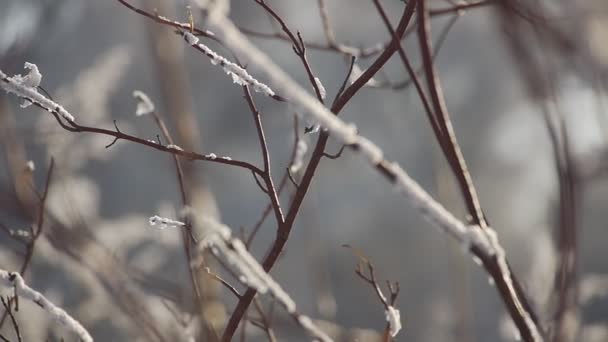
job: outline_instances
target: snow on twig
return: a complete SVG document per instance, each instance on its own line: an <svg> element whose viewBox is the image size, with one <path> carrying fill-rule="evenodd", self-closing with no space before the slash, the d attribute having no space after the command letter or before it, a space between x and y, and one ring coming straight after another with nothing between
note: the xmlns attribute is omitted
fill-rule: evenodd
<svg viewBox="0 0 608 342"><path fill-rule="evenodd" d="M37 66L34 64L26 62L24 67L30 70L27 75L23 76L19 74L10 77L0 70L0 87L8 93L12 93L25 99L25 103L20 106L24 108L28 106L32 103L38 104L46 110L50 112L55 112L57 113L67 120L71 122L75 121L74 117L60 105L49 99L37 91L40 84L42 76L38 70Z"/></svg>
<svg viewBox="0 0 608 342"><path fill-rule="evenodd" d="M297 312L296 304L293 300L271 276L265 272L263 268L249 252L243 242L237 238L232 236L231 229L227 226L218 222L213 219L194 215L194 219L197 224L204 225L209 231L208 235L202 241L199 245L201 249L205 249L209 248L216 256L220 257L220 253L227 262L237 270L240 276L239 281L245 285L255 289L259 294L270 294L278 301L302 328L303 328L314 338L324 342L329 342L333 340L318 327L314 323L310 318Z"/></svg>
<svg viewBox="0 0 608 342"><path fill-rule="evenodd" d="M30 301L36 304L52 316L56 320L78 336L81 341L86 342L92 342L93 339L86 329L77 321L61 308L51 302L39 292L29 287L18 272L8 272L4 270L0 270L0 286L7 288L14 288L16 298L22 298Z"/></svg>
<svg viewBox="0 0 608 342"><path fill-rule="evenodd" d="M133 93L133 97L137 99L136 116L140 116L150 114L155 111L155 105L145 93L139 90L135 90Z"/></svg>
<svg viewBox="0 0 608 342"><path fill-rule="evenodd" d="M344 122L332 113L310 94L300 86L265 54L257 48L244 36L240 32L232 22L224 16L219 16L209 22L216 29L216 33L224 37L223 41L233 50L247 56L251 64L257 66L271 81L276 88L280 88L294 104L304 110L296 112L305 118L320 124L323 128L328 130L334 137L346 145L357 147L353 150L358 152L368 160L372 166L377 167L381 166L383 171L388 175L398 191L405 195L414 207L423 213L424 217L435 225L448 233L462 243L468 249L473 245L478 247L488 255L494 255L495 253L485 233L479 228L469 226L458 219L434 199L396 163L385 160L382 150L370 140L358 134L355 125Z"/></svg>
<svg viewBox="0 0 608 342"><path fill-rule="evenodd" d="M249 74L247 71L235 63L231 62L227 59L212 50L204 44L199 42L199 38L187 31L183 32L183 36L187 43L195 47L207 55L213 65L220 65L226 73L232 77L233 82L241 86L248 85L256 92L259 92L271 97L275 96L275 92L269 87L267 85L260 82Z"/></svg>
<svg viewBox="0 0 608 342"><path fill-rule="evenodd" d="M151 226L155 226L160 223L159 228L160 229L173 228L184 227L185 223L180 221L174 220L167 218L161 217L157 215L156 215L149 218L149 223Z"/></svg>
<svg viewBox="0 0 608 342"><path fill-rule="evenodd" d="M400 315L400 311L392 306L388 306L388 307L385 312L387 323L388 321L389 327L389 332L392 337L395 337L399 332L402 328L401 320Z"/></svg>
<svg viewBox="0 0 608 342"><path fill-rule="evenodd" d="M452 236L457 240L469 251L475 248L488 257L497 257L500 268L501 274L508 286L509 296L518 308L518 312L523 315L527 326L536 340L542 340L537 327L530 315L525 309L513 285L511 273L507 265L504 251L498 242L495 233L491 228L483 229L477 226L468 226L457 218L429 195L398 163L389 161L384 158L382 150L370 140L358 134L355 126L344 122L331 112L298 84L263 52L252 44L225 15L210 16L209 23L229 48L248 57L249 64L256 66L270 81L273 86L278 89L293 103L304 110L298 112L306 120L310 120L319 124L336 138L346 145L354 147L353 149L367 159L369 163L383 174L429 222Z"/></svg>

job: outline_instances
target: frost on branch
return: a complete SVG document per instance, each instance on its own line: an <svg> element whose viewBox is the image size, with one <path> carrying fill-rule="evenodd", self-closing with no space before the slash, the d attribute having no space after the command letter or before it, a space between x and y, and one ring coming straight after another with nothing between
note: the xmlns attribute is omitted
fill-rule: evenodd
<svg viewBox="0 0 608 342"><path fill-rule="evenodd" d="M140 116L150 114L154 112L155 108L154 104L147 95L143 92L139 90L135 90L133 93L133 97L137 99L137 101L136 116Z"/></svg>
<svg viewBox="0 0 608 342"><path fill-rule="evenodd" d="M325 88L318 77L314 77L315 83L319 91L322 100L323 98L323 101L326 97L327 93Z"/></svg>
<svg viewBox="0 0 608 342"><path fill-rule="evenodd" d="M230 228L212 219L204 217L199 217L195 214L195 222L200 225L204 225L208 229L209 233L201 243L199 248L204 249L209 248L217 257L221 257L230 265L235 268L239 275L239 281L248 286L254 289L261 294L270 293L298 323L302 327L316 340L327 342L333 341L330 337L316 326L310 318L297 312L295 302L269 274L265 272L263 268L252 255L248 252L246 247L241 240L232 236Z"/></svg>
<svg viewBox="0 0 608 342"><path fill-rule="evenodd" d="M25 166L25 170L31 172L35 171L35 163L31 160L30 160L26 162Z"/></svg>
<svg viewBox="0 0 608 342"><path fill-rule="evenodd" d="M298 139L293 163L290 167L290 172L295 173L299 171L302 167L304 163L304 157L308 149L308 147L306 143L303 139Z"/></svg>
<svg viewBox="0 0 608 342"><path fill-rule="evenodd" d="M246 85L250 86L255 92L259 92L271 97L275 95L274 91L271 88L255 79L244 69L235 63L231 62L224 57L219 55L204 44L199 42L199 38L188 32L184 32L183 36L186 41L189 44L199 49L209 57L212 64L215 65L220 65L227 74L230 75L234 83L242 86Z"/></svg>
<svg viewBox="0 0 608 342"><path fill-rule="evenodd" d="M162 230L168 228L173 228L184 227L186 223L179 221L173 220L156 215L149 218L149 222L151 226L156 226L156 224L160 224L158 228Z"/></svg>
<svg viewBox="0 0 608 342"><path fill-rule="evenodd" d="M25 68L30 70L27 75L23 76L19 74L10 77L0 70L0 78L2 81L0 87L8 93L14 94L24 99L25 100L21 107L24 108L34 103L52 113L57 113L65 119L72 122L76 119L61 106L38 92L38 87L40 84L42 76L35 64L25 62Z"/></svg>
<svg viewBox="0 0 608 342"><path fill-rule="evenodd" d="M84 327L61 308L55 305L51 302L39 292L29 287L24 281L20 274L16 272L8 272L0 269L0 287L9 289L13 288L15 292L15 296L31 301L48 313L54 319L71 331L76 334L81 341L86 342L91 342L94 340Z"/></svg>
<svg viewBox="0 0 608 342"><path fill-rule="evenodd" d="M304 119L319 123L324 128L345 145L358 146L354 150L369 161L371 165L381 173L410 204L416 208L430 223L447 233L460 242L480 248L485 251L489 248L490 255L495 255L499 260L501 277L508 283L509 288L508 301L513 301L518 306L519 315L523 318L528 329L536 340L541 340L536 323L531 319L530 314L522 304L518 293L513 290L511 275L506 263L504 252L498 241L488 234L485 239L477 239L476 231L471 237L469 228L439 203L432 198L398 163L383 159L381 149L369 140L358 135L356 128L344 122L326 108L298 84L267 55L251 43L239 30L230 19L224 16L210 18L210 24L228 47L234 51L247 56L249 63L256 66L270 80L272 85L281 91L295 105L305 110L299 113ZM474 245L481 242L484 244L479 246Z"/></svg>
<svg viewBox="0 0 608 342"><path fill-rule="evenodd" d="M387 310L385 311L386 319L389 325L389 332L392 337L394 337L398 334L402 327L401 323L400 312L400 311L392 306L388 306Z"/></svg>

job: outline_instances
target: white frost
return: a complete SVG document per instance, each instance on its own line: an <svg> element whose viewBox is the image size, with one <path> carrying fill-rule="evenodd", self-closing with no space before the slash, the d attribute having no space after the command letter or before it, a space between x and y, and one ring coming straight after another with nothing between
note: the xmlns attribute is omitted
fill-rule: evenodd
<svg viewBox="0 0 608 342"><path fill-rule="evenodd" d="M35 169L35 164L32 160L28 160L25 165L25 169L30 172L33 172Z"/></svg>
<svg viewBox="0 0 608 342"><path fill-rule="evenodd" d="M212 160L215 160L217 157L217 155L213 153L211 153L207 155L204 156Z"/></svg>
<svg viewBox="0 0 608 342"><path fill-rule="evenodd" d="M275 94L271 88L251 76L246 70L222 56L218 54L202 43L199 43L199 38L188 32L184 32L184 38L187 43L201 50L209 57L212 64L215 65L220 65L227 74L231 76L233 82L239 85L250 85L255 92L260 92L268 96L274 96Z"/></svg>
<svg viewBox="0 0 608 342"><path fill-rule="evenodd" d="M387 310L385 312L386 319L389 324L389 332L392 337L394 337L398 334L402 327L401 323L400 312L400 311L392 306L388 306Z"/></svg>
<svg viewBox="0 0 608 342"><path fill-rule="evenodd" d="M501 275L509 287L511 299L516 303L518 311L524 318L534 340L542 341L537 326L523 306L519 297L512 287L511 275L506 263L504 251L496 239L492 237L490 231L484 239L479 239L477 232L470 233L470 229L465 224L429 195L398 163L385 160L381 160L382 166L374 162L379 160L381 151L377 146L367 139L358 135L356 128L346 123L332 113L298 84L265 53L252 44L239 30L230 19L225 16L210 18L209 24L215 29L226 45L234 51L247 56L250 64L259 68L268 78L273 86L280 90L296 106L305 110L298 112L303 118L320 124L322 128L328 130L331 135L346 145L357 144L359 148L354 149L371 162L372 166L380 170L395 187L428 221L453 237L458 241L467 245L481 243L479 247L490 255L496 255L499 261Z"/></svg>
<svg viewBox="0 0 608 342"><path fill-rule="evenodd" d="M73 116L61 106L38 92L37 86L39 86L42 76L38 70L37 66L34 64L25 62L25 68L30 70L26 76L16 75L9 77L0 69L0 87L4 89L7 93L12 93L22 98L26 101L20 106L24 108L33 103L35 103L49 112L58 114L67 120L72 122L75 120Z"/></svg>
<svg viewBox="0 0 608 342"><path fill-rule="evenodd" d="M184 34L184 36L189 45L194 45L198 44L199 40L199 38L191 33L186 31Z"/></svg>
<svg viewBox="0 0 608 342"><path fill-rule="evenodd" d="M93 338L81 324L73 318L65 311L51 302L39 292L29 287L18 272L8 272L4 270L0 270L0 287L8 289L14 289L15 295L22 299L28 300L34 303L48 313L53 318L72 332L77 335L80 340L84 342L92 342Z"/></svg>
<svg viewBox="0 0 608 342"><path fill-rule="evenodd" d="M318 77L315 77L314 79L317 87L319 91L322 100L323 98L323 101L326 97L327 93L325 88Z"/></svg>
<svg viewBox="0 0 608 342"><path fill-rule="evenodd" d="M185 151L180 146L172 144L170 144L166 146L168 149L172 149L180 151Z"/></svg>
<svg viewBox="0 0 608 342"><path fill-rule="evenodd" d="M155 226L156 224L160 224L159 229L174 228L182 227L186 225L184 224L186 223L178 221L162 217L156 215L149 218L149 223L151 226Z"/></svg>
<svg viewBox="0 0 608 342"><path fill-rule="evenodd" d="M139 90L135 90L134 92L133 90L133 97L137 99L137 101L136 116L140 116L150 114L154 112L155 108L154 104L147 95L143 92Z"/></svg>
<svg viewBox="0 0 608 342"><path fill-rule="evenodd" d="M221 255L226 262L237 270L239 281L249 287L253 288L261 294L270 293L300 325L310 334L317 339L324 342L329 342L333 340L330 337L316 326L310 318L301 314L296 311L296 304L289 295L263 268L252 255L248 252L246 247L241 240L232 236L232 232L229 227L211 218L203 217L194 213L195 224L202 225L210 232L200 243L198 248L202 250L209 248L218 257Z"/></svg>
<svg viewBox="0 0 608 342"><path fill-rule="evenodd" d="M294 173L298 172L302 167L304 163L304 157L308 149L308 147L306 143L303 139L298 139L293 163L290 167L290 172Z"/></svg>

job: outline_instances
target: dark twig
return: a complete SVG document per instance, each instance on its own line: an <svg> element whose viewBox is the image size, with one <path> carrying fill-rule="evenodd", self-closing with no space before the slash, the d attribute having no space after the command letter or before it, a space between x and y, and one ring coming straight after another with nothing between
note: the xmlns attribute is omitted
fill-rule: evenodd
<svg viewBox="0 0 608 342"><path fill-rule="evenodd" d="M329 159L333 159L334 160L339 158L342 154L346 147L346 145L342 145L338 152L332 155L325 152L324 151L323 156Z"/></svg>
<svg viewBox="0 0 608 342"><path fill-rule="evenodd" d="M309 162L286 216L284 224L280 225L273 243L262 262L263 269L268 272L275 264L284 248L300 208L306 195L321 159L329 137L328 132L322 131L320 135ZM349 86L335 102L331 109L333 113L337 115L354 95L375 75L397 50L399 40L393 40L371 65L354 83ZM228 322L221 340L227 342L231 341L233 335L238 327L239 323L250 305L257 292L252 289L248 289L239 301ZM414 13L415 1L410 1L405 7L396 30L397 34L396 37L400 39L404 33Z"/></svg>
<svg viewBox="0 0 608 342"><path fill-rule="evenodd" d="M456 14L451 17L448 23L444 26L439 34L435 43L432 58L434 62L439 54L443 45L447 39L449 33L453 27L460 17L460 15ZM414 78L410 76L405 80L395 83L387 82L386 84L382 83L377 85L376 87L381 88L387 87L394 90L401 90L406 89L415 82L415 76ZM418 77L424 74L424 67L419 67L416 71L414 75Z"/></svg>
<svg viewBox="0 0 608 342"><path fill-rule="evenodd" d="M264 210L260 218L253 227L249 236L247 239L243 239L246 243L247 248L249 249L253 240L257 234L262 225L272 210L272 201L270 201ZM291 152L288 165L292 165L295 159L297 142L299 138L299 120L297 116L294 116L294 140L292 146ZM280 195L285 187L286 186L289 175L287 171L283 175L280 182L277 190L277 194Z"/></svg>
<svg viewBox="0 0 608 342"><path fill-rule="evenodd" d="M324 43L306 42L306 46L314 50L329 51L341 54L347 56L354 56L363 59L372 57L386 50L392 41L390 41L380 44L376 44L366 47L358 47L337 43L332 44L328 42ZM496 0L487 0L476 3L463 4L450 7L435 9L431 9L431 17L438 17L451 14L460 14L467 10L482 7L497 2ZM277 32L271 33L266 33L242 27L238 27L241 32L251 37L275 40L286 42L291 42L291 39L288 35ZM412 31L408 30L401 39L409 35Z"/></svg>
<svg viewBox="0 0 608 342"><path fill-rule="evenodd" d="M192 246L198 243L197 239L194 234L189 216L186 216L185 221L185 228L182 232L182 241L187 262L190 280L195 295L198 301L201 302L202 296L199 284L196 275L192 266ZM185 208L190 206L190 199L186 190L184 182L184 172L179 158L174 154L172 154L177 177L178 184L183 207ZM174 141L165 123L156 110L152 114L153 119L159 128L164 138L168 143L170 145L174 145Z"/></svg>
<svg viewBox="0 0 608 342"><path fill-rule="evenodd" d="M261 115L254 102L248 87L244 85L243 89L245 98L253 116L263 158L264 170L262 174L260 175L264 181L265 185L265 191L269 198L272 205L273 211L275 214L276 221L279 226L284 222L284 217L279 200L277 191L273 181L271 171L270 156L261 119ZM256 176L254 175L256 182L258 181ZM261 187L261 184L257 184Z"/></svg>
<svg viewBox="0 0 608 342"><path fill-rule="evenodd" d="M47 199L54 168L54 158L51 157L49 166L46 177L44 189L39 202L35 227L32 227L30 231L31 235L29 239L26 243L25 255L19 271L20 274L24 276L34 255L35 245L38 239L42 233L44 224L46 207L46 199ZM7 316L11 312L5 311L0 319L0 329L2 326ZM18 300L15 296L13 300Z"/></svg>
<svg viewBox="0 0 608 342"><path fill-rule="evenodd" d="M11 305L12 300L10 298L6 299L5 298L0 296L0 299L6 311L10 317L15 333L19 342L22 342L22 338L19 326L15 317L12 310Z"/></svg>
<svg viewBox="0 0 608 342"><path fill-rule="evenodd" d="M269 191L263 186L261 182L258 178L258 175L256 173L252 172L252 175L255 181L258 186L264 193L269 194Z"/></svg>
<svg viewBox="0 0 608 342"><path fill-rule="evenodd" d="M116 135L112 142L105 146L106 149L112 146L118 141L119 137L117 136ZM119 129L117 125L117 124L116 120L113 120L113 122L115 129L117 133L122 133Z"/></svg>
<svg viewBox="0 0 608 342"><path fill-rule="evenodd" d="M432 47L430 39L430 26L429 15L425 0L419 0L418 4L418 33L426 79L437 127L433 127L437 137L444 148L444 152L453 172L457 178L469 213L473 218L475 224L480 225L482 228L487 226L475 188L454 132L450 117L445 101L441 84L436 72L432 57ZM415 76L409 75L414 79Z"/></svg>
<svg viewBox="0 0 608 342"><path fill-rule="evenodd" d="M437 122L442 134L445 155L458 181L468 212L471 216L474 224L483 229L488 227L474 186L453 129L439 80L432 58L432 48L430 38L430 27L429 12L426 6L426 0L418 0L418 34L422 57L427 83ZM499 293L523 339L527 341L534 341L535 331L542 334L537 318L522 290L517 279L509 267L506 271L501 267L496 257L486 255L474 246L470 251L480 258L486 270L494 280ZM507 280L512 280L512 287Z"/></svg>
<svg viewBox="0 0 608 342"><path fill-rule="evenodd" d="M115 131L99 128L80 125L74 122L65 123L61 118L56 110L51 112L62 127L67 130L73 132L86 132L106 135L121 139L130 141L138 144L143 145L165 152L192 160L197 160L229 165L235 166L249 170L255 174L262 175L263 171L254 165L247 162L235 160L225 157L208 155L204 155L194 152L185 151L161 145L155 142L144 139L117 131ZM45 110L47 109L37 104L34 104Z"/></svg>
<svg viewBox="0 0 608 342"><path fill-rule="evenodd" d="M210 277L218 281L231 292L234 294L237 299L241 297L241 295L235 287L229 283L224 279L217 274L211 271L209 267L205 267L204 270Z"/></svg>
<svg viewBox="0 0 608 342"><path fill-rule="evenodd" d="M332 103L332 107L335 106L337 100L340 98L344 91L347 85L352 73L356 59L356 57L354 56L350 56L350 61L349 68L345 77Z"/></svg>
<svg viewBox="0 0 608 342"><path fill-rule="evenodd" d="M459 14L459 15L463 13L467 10L476 8L483 7L494 4L498 1L495 0L484 0L480 1L460 4L449 7L444 8L432 9L429 12L430 16L432 17L436 16L440 16L452 14Z"/></svg>
<svg viewBox="0 0 608 342"><path fill-rule="evenodd" d="M291 172L291 170L288 166L286 169L286 170L288 177L291 182L295 187L297 189L299 186L298 182L296 181Z"/></svg>

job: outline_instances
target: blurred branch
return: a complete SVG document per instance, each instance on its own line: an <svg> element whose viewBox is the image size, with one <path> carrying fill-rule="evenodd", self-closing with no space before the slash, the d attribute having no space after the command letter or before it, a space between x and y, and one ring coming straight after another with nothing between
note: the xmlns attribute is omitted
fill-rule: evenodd
<svg viewBox="0 0 608 342"><path fill-rule="evenodd" d="M13 299L7 296L6 300L4 297L0 297L0 300L2 304L5 309L5 312L9 315L16 335L19 342L22 342L22 338L19 326L17 321L13 313L11 306L12 301L13 303Z"/></svg>
<svg viewBox="0 0 608 342"><path fill-rule="evenodd" d="M54 168L54 159L51 157L46 177L44 189L38 205L36 226L30 229L30 235L27 240L25 248L26 248L24 259L20 268L19 273L24 275L25 274L33 256L36 242L42 233L46 208L46 198L47 200L51 179ZM12 314L7 308L0 319L0 329L2 326L6 318L7 314L12 316ZM13 299L9 299L11 302Z"/></svg>

